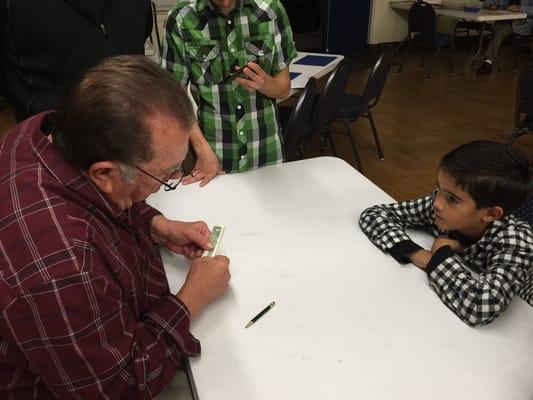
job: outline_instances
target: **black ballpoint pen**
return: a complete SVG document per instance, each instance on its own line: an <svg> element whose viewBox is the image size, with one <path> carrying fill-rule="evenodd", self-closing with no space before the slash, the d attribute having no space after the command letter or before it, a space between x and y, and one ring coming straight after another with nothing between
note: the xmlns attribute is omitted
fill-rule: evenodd
<svg viewBox="0 0 533 400"><path fill-rule="evenodd" d="M257 320L258 320L271 309L275 306L275 302L272 302L262 310L246 324L245 328L247 328L254 324Z"/></svg>

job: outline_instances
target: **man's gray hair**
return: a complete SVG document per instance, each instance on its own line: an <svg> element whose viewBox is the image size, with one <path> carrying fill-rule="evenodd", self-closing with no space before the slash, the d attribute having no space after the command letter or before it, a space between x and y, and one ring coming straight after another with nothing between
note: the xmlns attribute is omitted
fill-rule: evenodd
<svg viewBox="0 0 533 400"><path fill-rule="evenodd" d="M138 55L124 55L105 59L102 63L88 70L83 79L67 93L58 111L50 118L54 143L65 159L82 170L86 170L94 163L100 161L113 161L130 166L150 161L153 156L151 145L150 119L161 114L172 118L184 130L190 129L195 119L191 104L185 92L171 75L146 57Z"/></svg>

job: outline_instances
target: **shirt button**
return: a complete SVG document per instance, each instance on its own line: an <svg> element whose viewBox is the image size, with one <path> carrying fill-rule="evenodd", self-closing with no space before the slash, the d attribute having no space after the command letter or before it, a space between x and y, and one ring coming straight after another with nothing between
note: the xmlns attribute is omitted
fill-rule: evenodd
<svg viewBox="0 0 533 400"><path fill-rule="evenodd" d="M239 134L242 135L245 133L242 131L240 131Z"/></svg>
<svg viewBox="0 0 533 400"><path fill-rule="evenodd" d="M241 157L241 159L245 159L245 155L241 155L240 159Z"/></svg>
<svg viewBox="0 0 533 400"><path fill-rule="evenodd" d="M235 49L234 48L230 48L230 52L235 52Z"/></svg>
<svg viewBox="0 0 533 400"><path fill-rule="evenodd" d="M239 104L238 106L237 104L237 109L240 110L241 110L242 106Z"/></svg>
<svg viewBox="0 0 533 400"><path fill-rule="evenodd" d="M231 22L233 21L229 20L227 21L228 25L231 25L233 23Z"/></svg>

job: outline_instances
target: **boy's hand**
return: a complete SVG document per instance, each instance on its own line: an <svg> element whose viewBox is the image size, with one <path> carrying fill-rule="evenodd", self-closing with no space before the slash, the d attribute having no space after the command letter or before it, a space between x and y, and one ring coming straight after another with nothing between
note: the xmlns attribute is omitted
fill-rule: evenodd
<svg viewBox="0 0 533 400"><path fill-rule="evenodd" d="M520 5L516 4L512 4L514 5L511 5L507 7L507 11L516 12L520 12L521 10L521 9Z"/></svg>
<svg viewBox="0 0 533 400"><path fill-rule="evenodd" d="M460 253L464 250L460 243L456 240L443 236L438 236L435 240L432 246L431 251L433 254L442 247L445 246L450 246L455 253Z"/></svg>
<svg viewBox="0 0 533 400"><path fill-rule="evenodd" d="M423 249L419 249L409 255L409 258L414 265L420 268L425 269L428 263L432 256L432 254L430 251Z"/></svg>

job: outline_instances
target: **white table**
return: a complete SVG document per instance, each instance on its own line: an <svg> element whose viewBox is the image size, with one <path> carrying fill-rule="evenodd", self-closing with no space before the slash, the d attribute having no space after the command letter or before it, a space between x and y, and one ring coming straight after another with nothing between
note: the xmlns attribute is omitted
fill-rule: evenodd
<svg viewBox="0 0 533 400"><path fill-rule="evenodd" d="M463 70L463 74L467 71L468 67L473 64L476 60L481 58L480 56L481 52L487 24L505 21L519 20L527 18L527 13L499 10L494 10L482 9L478 12L468 12L457 8L453 8L445 6L439 6L435 5L434 7L436 15L448 16L459 20L479 22L482 23L482 27L480 31L480 36L477 49L475 53L464 66ZM390 4L391 8L400 11L408 11L412 5L413 2L409 1L391 1Z"/></svg>
<svg viewBox="0 0 533 400"><path fill-rule="evenodd" d="M528 17L526 13L499 10L493 10L483 9L478 12L469 12L456 8L434 5L435 13L437 15L449 16L458 19L479 22L488 22L503 21L524 19ZM412 2L400 1L391 1L390 5L393 9L407 11L411 8Z"/></svg>
<svg viewBox="0 0 533 400"><path fill-rule="evenodd" d="M290 63L289 68L290 72L300 73L301 75L293 80L291 80L291 91L289 96L291 96L298 92L299 89L302 89L310 78L320 79L333 71L344 58L343 55L324 53L320 53L298 52L298 56ZM335 57L334 59L325 66L317 66L296 64L297 61L308 55Z"/></svg>
<svg viewBox="0 0 533 400"><path fill-rule="evenodd" d="M202 355L190 361L200 400L353 399L433 399L531 400L533 393L533 309L517 297L499 319L484 328L469 328L445 307L429 287L424 273L413 266L402 266L370 244L355 222L359 214L367 206L392 199L346 163L336 158L324 157L263 168L255 171L218 177L204 189L196 186L181 187L173 192L158 192L148 201L172 218L188 220L204 219L210 224L221 223L227 226L220 253L230 256L232 279L229 293L208 307L192 325L192 331L202 342ZM189 262L165 252L164 259L171 289L175 291L181 286ZM278 304L252 327L244 329L245 324L272 300Z"/></svg>

